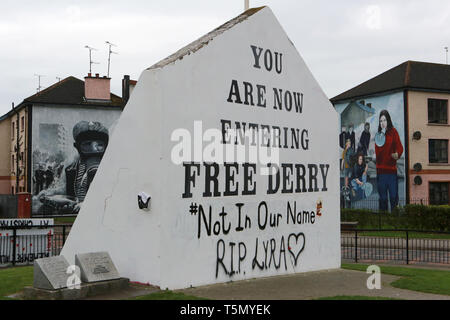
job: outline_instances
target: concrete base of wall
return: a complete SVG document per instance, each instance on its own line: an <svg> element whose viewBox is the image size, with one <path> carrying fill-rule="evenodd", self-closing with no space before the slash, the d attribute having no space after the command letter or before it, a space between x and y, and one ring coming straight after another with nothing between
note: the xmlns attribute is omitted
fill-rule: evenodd
<svg viewBox="0 0 450 320"><path fill-rule="evenodd" d="M72 289L66 288L58 290L48 290L31 287L25 287L23 293L23 298L27 300L77 300L123 290L129 287L129 279L125 278L121 278L119 279L90 283L84 283L80 285L80 289Z"/></svg>

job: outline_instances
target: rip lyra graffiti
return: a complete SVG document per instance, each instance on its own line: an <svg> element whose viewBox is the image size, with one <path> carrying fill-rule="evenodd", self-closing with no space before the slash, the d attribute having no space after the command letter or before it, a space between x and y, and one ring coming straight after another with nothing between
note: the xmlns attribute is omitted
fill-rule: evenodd
<svg viewBox="0 0 450 320"><path fill-rule="evenodd" d="M201 204L191 203L189 207L190 216L197 216L197 238L216 236L220 237L216 243L216 254L215 273L217 278L221 272L230 277L236 274L246 274L246 269L243 265L251 256L251 270L264 270L273 269L278 270L283 267L286 272L290 268L295 269L301 261L300 257L306 246L306 237L304 232L288 232L280 237L263 238L259 235L255 237L254 246L250 248L248 242L223 239L232 232L240 233L247 230L254 229L258 231L277 230L285 225L297 226L306 225L314 225L316 221L316 215L315 211L297 210L297 201L287 201L285 207L285 214L270 211L266 201L261 201L258 205L254 215L248 212L252 211L245 207L244 203L235 203L236 212L230 215L231 211L222 206L214 220L213 217L214 208L210 205L206 208Z"/></svg>

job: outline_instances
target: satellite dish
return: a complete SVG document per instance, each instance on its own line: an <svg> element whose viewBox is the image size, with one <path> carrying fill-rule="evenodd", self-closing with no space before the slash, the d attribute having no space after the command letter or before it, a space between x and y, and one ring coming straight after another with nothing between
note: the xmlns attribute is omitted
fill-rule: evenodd
<svg viewBox="0 0 450 320"><path fill-rule="evenodd" d="M414 184L417 185L421 185L422 183L422 178L419 176L415 176L414 179Z"/></svg>
<svg viewBox="0 0 450 320"><path fill-rule="evenodd" d="M421 138L421 132L419 131L415 131L413 134L413 139L416 140L420 140Z"/></svg>
<svg viewBox="0 0 450 320"><path fill-rule="evenodd" d="M382 132L377 132L375 135L375 142L378 147L380 147L384 146L386 139L385 134Z"/></svg>

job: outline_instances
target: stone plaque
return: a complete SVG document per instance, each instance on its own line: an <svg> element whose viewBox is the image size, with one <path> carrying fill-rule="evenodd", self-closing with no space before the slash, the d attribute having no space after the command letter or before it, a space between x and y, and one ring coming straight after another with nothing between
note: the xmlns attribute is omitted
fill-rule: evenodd
<svg viewBox="0 0 450 320"><path fill-rule="evenodd" d="M53 257L38 259L34 261L34 277L33 286L40 289L53 290L59 289L67 287L67 280L70 275L66 273L69 266L69 264L63 255Z"/></svg>
<svg viewBox="0 0 450 320"><path fill-rule="evenodd" d="M94 282L110 280L116 279L120 278L119 274L110 257L107 252L97 252L93 253L75 254L75 263L80 269L82 282Z"/></svg>

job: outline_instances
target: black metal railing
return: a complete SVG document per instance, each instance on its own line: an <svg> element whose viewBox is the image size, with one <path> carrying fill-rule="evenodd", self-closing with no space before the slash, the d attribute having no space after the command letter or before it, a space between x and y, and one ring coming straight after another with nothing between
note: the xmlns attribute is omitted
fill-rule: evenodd
<svg viewBox="0 0 450 320"><path fill-rule="evenodd" d="M11 266L32 264L35 259L59 255L63 247L71 228L71 225L49 225L45 226L0 226L0 266Z"/></svg>
<svg viewBox="0 0 450 320"><path fill-rule="evenodd" d="M357 262L363 260L371 261L373 260L402 261L408 264L412 262L417 263L429 263L450 264L450 232L421 231L413 230L396 229L390 230L368 229L360 229L341 233L341 255L342 259L348 259Z"/></svg>

